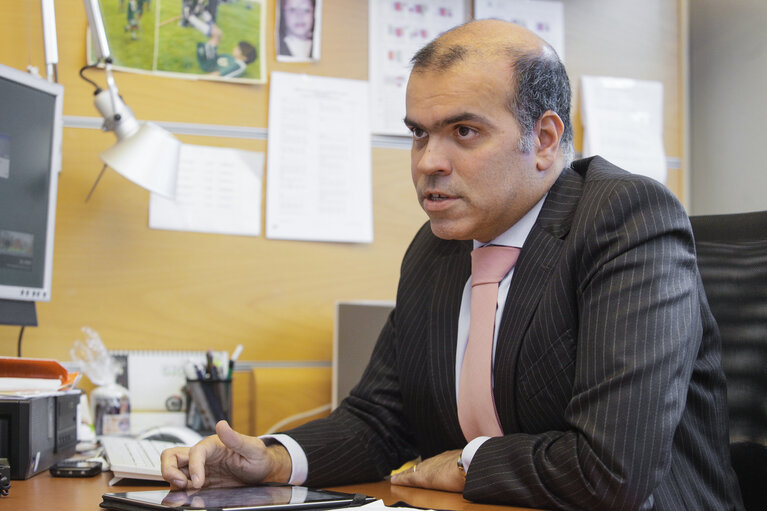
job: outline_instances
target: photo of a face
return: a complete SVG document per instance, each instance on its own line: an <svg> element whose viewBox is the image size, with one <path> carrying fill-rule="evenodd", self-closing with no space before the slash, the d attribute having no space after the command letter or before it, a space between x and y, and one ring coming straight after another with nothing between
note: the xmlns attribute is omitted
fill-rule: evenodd
<svg viewBox="0 0 767 511"><path fill-rule="evenodd" d="M284 0L283 15L285 20L286 36L295 37L301 39L312 39L314 22L314 2L311 0Z"/></svg>
<svg viewBox="0 0 767 511"><path fill-rule="evenodd" d="M278 18L277 22L278 30L276 35L277 59L281 61L294 62L305 62L319 59L320 25L321 0L280 0L278 4L277 13Z"/></svg>

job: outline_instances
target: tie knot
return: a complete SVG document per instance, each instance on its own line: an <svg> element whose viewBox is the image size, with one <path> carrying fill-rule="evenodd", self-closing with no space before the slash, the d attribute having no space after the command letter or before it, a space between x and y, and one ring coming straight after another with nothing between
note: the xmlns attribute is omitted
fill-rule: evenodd
<svg viewBox="0 0 767 511"><path fill-rule="evenodd" d="M520 253L520 249L515 247L487 245L473 250L471 254L472 258L472 286L483 284L500 282L515 264Z"/></svg>

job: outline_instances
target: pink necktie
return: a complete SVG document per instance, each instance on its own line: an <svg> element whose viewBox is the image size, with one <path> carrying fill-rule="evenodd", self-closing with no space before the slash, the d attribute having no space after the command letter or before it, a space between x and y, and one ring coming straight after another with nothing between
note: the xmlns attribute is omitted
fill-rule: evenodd
<svg viewBox="0 0 767 511"><path fill-rule="evenodd" d="M483 246L472 251L472 287L470 307L470 319L469 338L461 369L458 402L459 423L468 442L480 435L502 437L503 433L494 403L492 381L493 334L497 304L498 284L514 265L520 252L520 248L500 246Z"/></svg>

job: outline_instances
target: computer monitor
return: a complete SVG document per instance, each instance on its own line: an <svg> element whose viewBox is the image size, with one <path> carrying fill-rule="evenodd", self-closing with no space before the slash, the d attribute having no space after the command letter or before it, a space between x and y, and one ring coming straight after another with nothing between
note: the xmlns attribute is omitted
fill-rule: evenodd
<svg viewBox="0 0 767 511"><path fill-rule="evenodd" d="M18 301L49 301L51 297L54 231L58 177L61 161L63 87L10 67L0 64L0 299Z"/></svg>
<svg viewBox="0 0 767 511"><path fill-rule="evenodd" d="M380 333L395 305L395 302L358 300L337 302L334 329L332 373L332 390L331 405L334 410L342 400L349 395L350 391L359 381L368 363Z"/></svg>

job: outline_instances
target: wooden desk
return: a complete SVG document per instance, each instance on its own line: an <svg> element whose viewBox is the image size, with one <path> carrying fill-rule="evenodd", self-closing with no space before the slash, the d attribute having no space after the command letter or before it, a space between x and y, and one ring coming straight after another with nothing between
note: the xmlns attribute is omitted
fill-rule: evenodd
<svg viewBox="0 0 767 511"><path fill-rule="evenodd" d="M351 493L361 493L385 500L385 504L390 505L402 500L413 506L446 510L465 511L534 511L527 508L481 504L471 502L464 499L460 494L454 493L391 485L385 481L372 483L333 487L329 489Z"/></svg>
<svg viewBox="0 0 767 511"><path fill-rule="evenodd" d="M137 482L133 484L121 484L110 487L108 483L112 476L111 471L92 478L54 478L46 471L27 480L13 480L9 495L0 499L0 509L25 511L59 509L70 511L102 511L99 506L102 493L161 489L168 488L164 483ZM353 493L363 493L383 500L388 505L401 500L415 506L462 511L522 511L524 508L486 505L468 502L457 494L413 488L391 486L387 481L357 485L333 487L332 489Z"/></svg>

